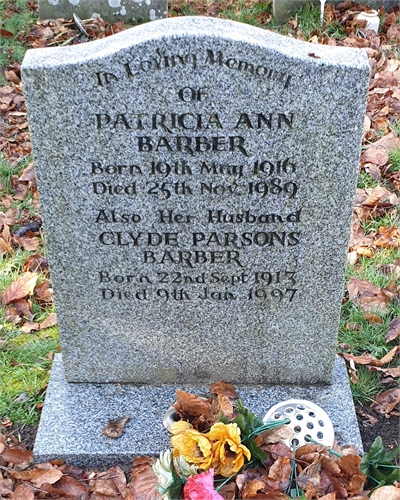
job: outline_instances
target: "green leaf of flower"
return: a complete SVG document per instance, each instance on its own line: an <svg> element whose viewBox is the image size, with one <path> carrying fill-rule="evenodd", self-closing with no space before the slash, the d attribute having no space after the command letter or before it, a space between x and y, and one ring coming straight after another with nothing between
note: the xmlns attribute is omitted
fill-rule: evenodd
<svg viewBox="0 0 400 500"><path fill-rule="evenodd" d="M263 462L268 459L269 456L267 452L263 451L262 449L258 447L253 439L249 439L244 442L245 446L247 446L250 451L252 459L257 459Z"/></svg>

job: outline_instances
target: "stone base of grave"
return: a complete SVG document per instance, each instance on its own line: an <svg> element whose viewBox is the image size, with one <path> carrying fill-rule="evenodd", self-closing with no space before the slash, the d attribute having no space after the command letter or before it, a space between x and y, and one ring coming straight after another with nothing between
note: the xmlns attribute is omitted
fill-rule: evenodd
<svg viewBox="0 0 400 500"><path fill-rule="evenodd" d="M176 389L181 388L199 395L208 393L208 387L181 387L168 385L156 387L113 384L85 384L69 383L65 381L61 354L56 354L54 361L51 376L34 449L34 455L36 464L53 459L63 459L70 464L78 467L105 469L117 463L128 470L134 456L141 455L157 455L169 447L169 435L162 424L164 414L175 400ZM344 360L336 358L332 385L303 387L293 386L235 386L247 407L262 418L271 406L290 398L310 400L323 408L332 420L335 430L336 438L339 444L352 444L362 452L362 444L352 399ZM131 415L121 437L116 439L109 438L102 434L102 430L110 419L115 419L125 415Z"/></svg>

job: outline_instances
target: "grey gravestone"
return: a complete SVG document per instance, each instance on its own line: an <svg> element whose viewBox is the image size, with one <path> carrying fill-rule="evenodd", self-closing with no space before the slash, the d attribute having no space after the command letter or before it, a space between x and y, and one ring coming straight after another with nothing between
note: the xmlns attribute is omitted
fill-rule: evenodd
<svg viewBox="0 0 400 500"><path fill-rule="evenodd" d="M284 22L291 18L295 16L296 12L306 3L306 0L273 0L273 10L274 18L279 22ZM399 0L363 0L361 3L370 7L373 9L377 9L383 6L387 12L391 11L395 6L400 6ZM342 3L343 0L329 0L329 4L337 4ZM315 4L319 4L321 2L314 1Z"/></svg>
<svg viewBox="0 0 400 500"><path fill-rule="evenodd" d="M72 18L73 14L77 14L82 19L89 19L93 17L100 17L111 23L118 21L131 22L138 22L151 21L167 17L168 9L167 0L39 0L39 13L40 19L48 19L63 18L68 19Z"/></svg>
<svg viewBox="0 0 400 500"><path fill-rule="evenodd" d="M238 384L291 384L304 386L331 383L348 241L370 68L365 53L353 49L313 46L248 26L218 19L176 18L141 26L101 41L74 47L28 51L22 68L61 337L65 378L60 376L61 359L49 387L64 387L65 393L88 390L82 398L90 401L105 391L99 383L147 384L148 397L161 384L199 385L222 379ZM97 426L99 441L108 449L100 431L106 417L98 411L77 416L74 408L70 426L60 425L60 432L69 434L70 456L78 456L82 442L73 428L85 421ZM37 457L46 457L55 422L63 422L66 408L47 402L36 448ZM161 419L172 400L156 397L157 407L150 405L160 424L148 432L160 433ZM336 408L339 422L345 405L351 407L351 398L339 396ZM139 419L141 404L130 401L130 412ZM338 363L338 381L346 378L344 366ZM328 390L332 402L339 387L334 384ZM110 407L119 414L117 401L110 396ZM314 400L327 398L315 387ZM129 453L142 453L133 441ZM355 424L353 442L360 443ZM253 400L256 408L266 404ZM255 391L261 399L268 394Z"/></svg>

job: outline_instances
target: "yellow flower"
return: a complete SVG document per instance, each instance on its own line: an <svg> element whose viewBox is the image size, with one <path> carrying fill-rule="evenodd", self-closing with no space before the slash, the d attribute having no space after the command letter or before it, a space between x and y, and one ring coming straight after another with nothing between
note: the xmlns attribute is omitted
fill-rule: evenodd
<svg viewBox="0 0 400 500"><path fill-rule="evenodd" d="M186 430L191 429L194 427L188 422L180 420L181 421L173 422L168 430L174 435L185 432Z"/></svg>
<svg viewBox="0 0 400 500"><path fill-rule="evenodd" d="M202 470L207 470L211 465L213 458L212 445L206 435L202 434L198 431L193 429L188 429L183 432L179 432L171 437L171 443L174 449L173 452L173 456L176 457L182 455L188 463L194 464Z"/></svg>
<svg viewBox="0 0 400 500"><path fill-rule="evenodd" d="M213 443L212 447L213 457L212 465L215 470L215 474L219 474L225 477L228 477L237 472L244 466L244 458L251 459L251 454L247 447L240 443L240 429L236 423L226 424L219 422L212 426L207 436L209 440Z"/></svg>

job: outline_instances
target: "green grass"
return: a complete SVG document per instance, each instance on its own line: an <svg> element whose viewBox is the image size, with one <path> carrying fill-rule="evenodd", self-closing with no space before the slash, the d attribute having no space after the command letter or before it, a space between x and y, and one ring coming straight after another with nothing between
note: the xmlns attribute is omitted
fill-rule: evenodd
<svg viewBox="0 0 400 500"><path fill-rule="evenodd" d="M382 319L382 323L369 323L365 316L366 312L349 300L342 307L339 335L338 341L340 346L346 345L339 350L343 352L350 352L357 355L369 353L379 359L386 355L394 346L399 344L398 339L386 344L385 336L391 320L400 316L400 304L395 301L389 302L387 311L372 311ZM383 271L383 266L393 263L396 258L400 258L400 250L387 249L378 252L371 258L362 257L355 266L348 267L346 283L352 277L368 281L374 285L383 288L397 279L394 275L386 275ZM356 384L351 384L352 393L356 402L364 404L372 401L381 388L378 382L381 376L375 372L371 372L364 366L357 365L357 374L360 381ZM351 327L357 324L357 328Z"/></svg>
<svg viewBox="0 0 400 500"><path fill-rule="evenodd" d="M48 372L51 362L48 355L56 350L58 346L58 332L56 326L42 331L23 334L17 325L6 319L6 312L9 307L0 305L0 423L3 418L8 418L14 422L20 422L31 425L37 424L40 414L36 406L43 401L44 392L48 379ZM0 288L2 292L13 282L24 273L23 268L25 262L32 253L16 247L11 255L3 256L0 260ZM2 182L8 193L12 191L10 180L11 175L19 175L20 171L26 166L28 158L11 168L3 157L0 163L0 173ZM40 323L55 309L51 307L43 307L31 297L33 317L31 321ZM32 196L28 195L23 201L14 201L11 206L17 206L19 215L24 211L29 211L30 218L36 214L33 209ZM39 273L38 284L47 278L43 273ZM39 252L43 254L43 248L39 248ZM12 229L19 227L15 225Z"/></svg>
<svg viewBox="0 0 400 500"><path fill-rule="evenodd" d="M396 132L397 135L400 136L400 120L396 118L395 118L391 120L389 125L392 131Z"/></svg>
<svg viewBox="0 0 400 500"><path fill-rule="evenodd" d="M259 27L263 27L263 23L260 21L259 16L265 13L271 14L272 10L272 5L265 2L258 2L253 4L251 8L246 7L246 0L238 0L237 4L235 4L235 9L228 9L221 12L222 16L224 18L240 22Z"/></svg>
<svg viewBox="0 0 400 500"><path fill-rule="evenodd" d="M366 366L359 366L357 370L358 382L357 384L350 382L353 398L355 402L362 405L372 403L377 394L381 388L379 384L379 373L369 371Z"/></svg>
<svg viewBox="0 0 400 500"><path fill-rule="evenodd" d="M8 2L4 0L0 3L0 28L4 29L14 34L13 38L0 37L0 85L7 85L7 81L4 76L3 72L12 61L21 62L27 49L17 40L17 36L29 30L33 25L37 19L37 15L31 11L26 11L26 0L16 0L12 3L14 14L7 17L10 13L7 9Z"/></svg>
<svg viewBox="0 0 400 500"><path fill-rule="evenodd" d="M300 30L306 40L310 39L315 33L321 31L320 20L320 6L316 4L310 3L305 3L299 10L297 14L298 26L298 31Z"/></svg>
<svg viewBox="0 0 400 500"><path fill-rule="evenodd" d="M397 209L387 213L383 217L376 219L374 218L363 221L361 225L366 234L369 234L378 231L380 227L385 227L396 226L400 225L400 212L398 207Z"/></svg>
<svg viewBox="0 0 400 500"><path fill-rule="evenodd" d="M51 354L57 350L58 342L57 328L53 327L36 333L24 334L17 330L5 336L0 354L0 421L4 418L8 418L14 422L22 422L28 425L37 425L39 418L39 414L36 405L43 402L44 394L48 379L48 372L51 366Z"/></svg>
<svg viewBox="0 0 400 500"><path fill-rule="evenodd" d="M0 421L6 417L13 421L33 425L38 422L39 416L36 405L43 401L43 392L47 383L51 360L47 356L58 348L58 331L55 326L42 331L23 334L16 325L5 318L6 306L0 306ZM23 264L31 253L16 248L12 256L0 260L0 290L3 291L22 274ZM32 300L33 321L41 323L54 308L44 308L34 300ZM38 283L45 279L44 274L39 274ZM26 394L22 401L17 400L22 394Z"/></svg>
<svg viewBox="0 0 400 500"><path fill-rule="evenodd" d="M11 180L11 176L19 176L24 168L33 160L31 154L12 165L10 163L6 158L3 153L0 153L0 179L3 189L0 189L0 196L11 194L13 193L13 190Z"/></svg>
<svg viewBox="0 0 400 500"><path fill-rule="evenodd" d="M398 172L400 169L400 148L395 148L395 149L389 152L389 161L390 161L392 165L390 169L390 172Z"/></svg>
<svg viewBox="0 0 400 500"><path fill-rule="evenodd" d="M327 37L339 40L347 38L347 34L342 26L339 22L335 21L335 22L327 26L326 27L324 32Z"/></svg>
<svg viewBox="0 0 400 500"><path fill-rule="evenodd" d="M358 177L357 184L358 189L363 189L374 188L383 183L381 183L377 181L367 173L365 172L361 172Z"/></svg>

